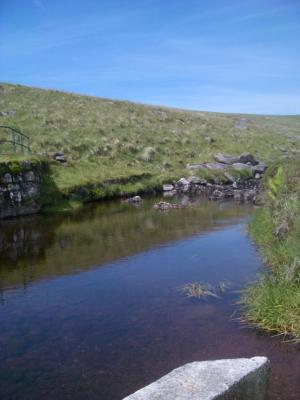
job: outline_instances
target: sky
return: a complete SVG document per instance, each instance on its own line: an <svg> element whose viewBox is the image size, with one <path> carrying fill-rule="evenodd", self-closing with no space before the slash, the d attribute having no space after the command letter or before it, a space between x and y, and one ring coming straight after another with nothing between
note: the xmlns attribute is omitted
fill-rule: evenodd
<svg viewBox="0 0 300 400"><path fill-rule="evenodd" d="M0 0L0 81L61 90L109 98L198 110L228 112L268 114L300 114L300 0L97 0Z"/></svg>

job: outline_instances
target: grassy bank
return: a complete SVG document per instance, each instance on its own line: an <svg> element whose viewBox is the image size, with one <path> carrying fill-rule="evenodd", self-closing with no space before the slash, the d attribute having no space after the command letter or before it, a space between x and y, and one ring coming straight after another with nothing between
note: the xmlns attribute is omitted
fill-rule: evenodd
<svg viewBox="0 0 300 400"><path fill-rule="evenodd" d="M236 154L251 152L259 159L268 163L289 153L300 154L300 116L264 116L215 113L181 110L92 97L60 92L53 90L44 90L9 84L0 84L0 125L16 126L30 136L32 153L45 158L49 152L63 151L68 162L68 166L63 166L56 162L50 163L52 183L65 197L82 195L84 191L97 199L113 196L117 193L134 193L148 190L164 182L187 175L186 164L199 162L212 161L214 154L220 152ZM0 130L0 138L5 133Z"/></svg>
<svg viewBox="0 0 300 400"><path fill-rule="evenodd" d="M255 284L246 291L244 299L246 306L246 319L267 331L284 335L286 339L291 337L300 342L300 160L286 160L284 164L274 166L270 171L265 183L265 192L266 202L265 207L257 211L256 215L250 226L250 232L253 238L258 245L269 271Z"/></svg>

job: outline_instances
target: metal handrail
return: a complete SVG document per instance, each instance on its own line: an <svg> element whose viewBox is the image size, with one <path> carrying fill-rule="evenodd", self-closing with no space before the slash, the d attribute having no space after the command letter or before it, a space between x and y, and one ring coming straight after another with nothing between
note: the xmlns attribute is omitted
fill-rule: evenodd
<svg viewBox="0 0 300 400"><path fill-rule="evenodd" d="M30 144L30 140L28 136L22 132L17 128L9 126L4 125L0 125L0 128L10 130L11 134L11 139L0 139L0 145L6 143L11 143L12 147L12 152L16 154L18 151L18 149L20 149L22 154L24 154L27 150L27 153L31 153ZM5 153L1 153L1 146L0 148L0 154L4 154Z"/></svg>

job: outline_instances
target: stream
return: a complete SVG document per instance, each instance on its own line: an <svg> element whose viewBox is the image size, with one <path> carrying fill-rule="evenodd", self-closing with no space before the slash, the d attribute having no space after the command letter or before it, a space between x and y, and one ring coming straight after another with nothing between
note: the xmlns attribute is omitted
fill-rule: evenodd
<svg viewBox="0 0 300 400"><path fill-rule="evenodd" d="M35 216L0 222L0 400L79 399L118 400L152 382L173 369L191 361L241 357L268 356L271 361L269 400L300 400L300 345L283 343L280 337L272 337L240 322L241 308L238 302L243 288L263 272L264 267L255 247L247 235L247 224L254 210L253 206L231 202L210 202L204 199L177 199L190 207L163 212L153 210L153 204L162 198L149 197L140 206L114 201L88 205L76 212L46 216ZM215 289L226 281L226 290L218 293L218 297L193 298L187 296L181 287L193 282L201 282Z"/></svg>

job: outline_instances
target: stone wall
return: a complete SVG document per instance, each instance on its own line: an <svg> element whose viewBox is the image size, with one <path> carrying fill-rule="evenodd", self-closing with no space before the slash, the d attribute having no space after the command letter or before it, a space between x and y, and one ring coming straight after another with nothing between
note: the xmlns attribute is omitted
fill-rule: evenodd
<svg viewBox="0 0 300 400"><path fill-rule="evenodd" d="M36 160L32 161L16 161L2 162L0 165L0 219L32 214L39 212L40 208L40 199L42 178L46 167L45 163Z"/></svg>

